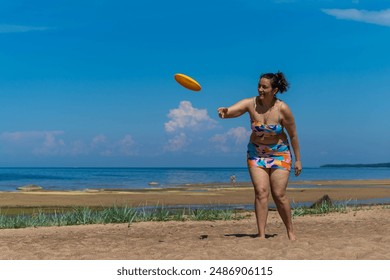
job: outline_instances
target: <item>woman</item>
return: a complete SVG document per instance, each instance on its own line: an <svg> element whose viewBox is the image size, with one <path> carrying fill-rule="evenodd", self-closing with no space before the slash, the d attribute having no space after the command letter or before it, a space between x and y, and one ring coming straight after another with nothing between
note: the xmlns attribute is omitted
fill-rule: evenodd
<svg viewBox="0 0 390 280"><path fill-rule="evenodd" d="M234 118L242 115L248 111L251 122L251 128L252 132L248 146L247 157L248 168L255 191L255 210L259 235L260 238L266 238L265 230L268 213L268 199L270 190L279 213L286 227L289 240L296 240L293 228L291 214L291 210L289 200L286 195L286 190L292 163L292 159L287 134L288 134L295 157L294 171L296 176L300 175L302 168L300 157L300 151L294 118L292 113L287 104L276 97L277 92L283 93L287 91L288 83L283 73L279 72L277 74L269 73L261 75L258 85L258 96L241 100L237 103L229 107L224 107L218 108L218 113L221 118Z"/></svg>

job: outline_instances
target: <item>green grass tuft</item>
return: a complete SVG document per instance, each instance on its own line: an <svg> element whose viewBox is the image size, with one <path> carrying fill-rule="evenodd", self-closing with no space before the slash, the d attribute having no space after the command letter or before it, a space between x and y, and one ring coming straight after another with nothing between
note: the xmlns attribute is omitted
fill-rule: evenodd
<svg viewBox="0 0 390 280"><path fill-rule="evenodd" d="M40 227L45 226L61 226L76 225L97 224L120 223L128 223L129 225L134 222L151 221L178 221L193 220L197 221L202 220L235 220L245 218L238 213L232 210L196 209L170 209L162 206L158 206L150 209L142 208L121 207L115 206L102 209L94 209L87 207L80 207L69 210L64 210L45 212L40 209L36 212L26 214L24 213L11 215L0 211L0 229L11 228Z"/></svg>
<svg viewBox="0 0 390 280"><path fill-rule="evenodd" d="M312 215L325 214L334 212L345 213L347 212L347 203L334 205L324 202L322 204L312 208L306 207L297 207L292 209L292 216L295 217L307 215Z"/></svg>

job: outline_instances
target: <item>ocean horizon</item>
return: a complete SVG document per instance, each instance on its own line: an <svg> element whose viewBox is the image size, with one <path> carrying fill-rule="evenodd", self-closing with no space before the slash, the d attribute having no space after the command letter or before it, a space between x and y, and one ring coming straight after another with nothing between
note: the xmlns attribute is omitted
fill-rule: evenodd
<svg viewBox="0 0 390 280"><path fill-rule="evenodd" d="M245 183L251 181L246 167L160 167L156 168L146 167L32 167L0 167L0 191L15 191L19 187L32 184L40 186L47 190L62 190L66 191L73 190L98 189L149 189L154 187L165 188L177 187L185 184L230 183L230 175L235 175L236 181ZM309 168L304 168L302 173L298 178L291 173L289 182L303 181L332 180L358 180L381 179L390 179L390 168L352 167L332 167L328 168L322 167L313 167ZM155 184L150 185L151 181Z"/></svg>

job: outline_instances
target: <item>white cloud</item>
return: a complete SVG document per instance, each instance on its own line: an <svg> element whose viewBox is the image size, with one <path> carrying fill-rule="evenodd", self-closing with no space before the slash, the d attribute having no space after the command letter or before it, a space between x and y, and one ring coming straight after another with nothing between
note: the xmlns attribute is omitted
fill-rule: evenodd
<svg viewBox="0 0 390 280"><path fill-rule="evenodd" d="M233 139L235 143L236 144L240 144L246 142L247 142L251 132L246 130L244 127L238 127L230 129L227 133L227 135Z"/></svg>
<svg viewBox="0 0 390 280"><path fill-rule="evenodd" d="M14 25L0 24L0 33L20 33L36 31L45 31L50 29L52 28L47 27L29 26L18 25Z"/></svg>
<svg viewBox="0 0 390 280"><path fill-rule="evenodd" d="M210 142L214 144L216 149L218 149L224 152L227 152L241 148L244 143L246 144L249 140L249 137L251 132L247 130L243 127L235 127L237 128L232 128L225 133L223 134L217 134L210 138Z"/></svg>
<svg viewBox="0 0 390 280"><path fill-rule="evenodd" d="M186 134L182 132L182 133L179 134L170 139L164 149L166 151L179 151L183 149L187 146L188 146L190 142L187 138Z"/></svg>
<svg viewBox="0 0 390 280"><path fill-rule="evenodd" d="M56 135L61 135L65 133L62 131L19 131L17 132L4 132L0 134L0 139L10 142L20 142L29 141L37 139L51 138L55 136Z"/></svg>
<svg viewBox="0 0 390 280"><path fill-rule="evenodd" d="M195 129L205 129L203 128L209 129L214 127L217 122L209 117L206 109L199 109L192 107L191 102L187 101L181 101L179 107L175 109L171 109L168 116L171 120L164 124L166 132L173 132L179 130L188 128Z"/></svg>
<svg viewBox="0 0 390 280"><path fill-rule="evenodd" d="M136 152L134 148L135 144L135 142L132 137L131 135L125 135L117 144L116 146L120 155L125 155L127 156L134 155Z"/></svg>
<svg viewBox="0 0 390 280"><path fill-rule="evenodd" d="M129 134L124 135L121 139L112 141L108 140L105 135L100 134L92 138L89 149L89 154L97 153L102 156L129 156L137 154L136 143L133 139L133 137Z"/></svg>
<svg viewBox="0 0 390 280"><path fill-rule="evenodd" d="M136 144L131 135L127 134L118 140L109 141L106 136L101 134L94 137L89 141L78 139L69 139L66 141L61 137L66 135L63 131L21 131L17 132L4 132L0 134L0 143L4 151L8 154L31 154L37 156L66 156L89 155L112 156L128 156L137 154Z"/></svg>
<svg viewBox="0 0 390 280"><path fill-rule="evenodd" d="M134 141L132 136L128 134L124 135L120 140L109 141L105 135L100 134L92 138L92 140L89 149L89 154L97 153L102 156L128 156L135 155L137 152L136 146L136 142Z"/></svg>
<svg viewBox="0 0 390 280"><path fill-rule="evenodd" d="M107 139L105 135L99 134L101 135L98 135L94 137L93 137L91 145L94 147L97 147L107 142Z"/></svg>
<svg viewBox="0 0 390 280"><path fill-rule="evenodd" d="M352 9L323 9L322 11L328 15L336 17L337 19L350 20L367 23L381 25L390 27L390 9L383 10L377 11L372 11Z"/></svg>
<svg viewBox="0 0 390 280"><path fill-rule="evenodd" d="M63 139L59 139L55 138L59 135L63 134L64 133L57 134L59 133L45 132L43 142L40 146L33 150L33 154L46 155L44 154L50 155L61 154L65 152L65 143Z"/></svg>
<svg viewBox="0 0 390 280"><path fill-rule="evenodd" d="M93 151L91 152L96 152L101 155L104 156L111 156L112 154L112 150L106 136L102 134L99 134L92 138L92 140L89 148L85 147L82 147L82 143L77 143L77 145L75 145L75 152L79 151L83 151L81 149L87 150L88 149Z"/></svg>
<svg viewBox="0 0 390 280"><path fill-rule="evenodd" d="M65 133L62 131L21 131L17 132L5 132L0 135L0 139L3 143L3 145L7 145L8 148L13 147L17 150L22 149L26 149L30 150L34 154L56 154L60 153L65 148L65 144L64 140L57 138Z"/></svg>
<svg viewBox="0 0 390 280"><path fill-rule="evenodd" d="M65 150L63 154L66 155L78 156L79 155L88 155L90 152L90 147L84 141L80 140L74 140L68 145L66 151Z"/></svg>

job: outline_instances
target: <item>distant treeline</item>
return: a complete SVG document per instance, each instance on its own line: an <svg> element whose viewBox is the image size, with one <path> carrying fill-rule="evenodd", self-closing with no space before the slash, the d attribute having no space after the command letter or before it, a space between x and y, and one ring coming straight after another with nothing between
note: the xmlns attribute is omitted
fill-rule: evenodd
<svg viewBox="0 0 390 280"><path fill-rule="evenodd" d="M390 163L379 163L375 164L328 164L322 165L319 167L390 167Z"/></svg>

